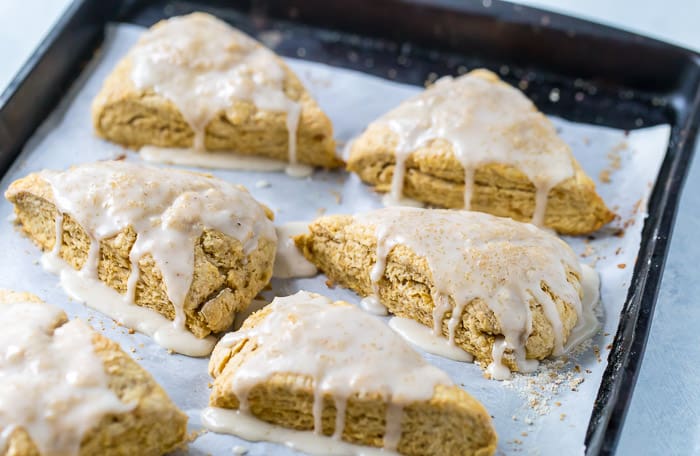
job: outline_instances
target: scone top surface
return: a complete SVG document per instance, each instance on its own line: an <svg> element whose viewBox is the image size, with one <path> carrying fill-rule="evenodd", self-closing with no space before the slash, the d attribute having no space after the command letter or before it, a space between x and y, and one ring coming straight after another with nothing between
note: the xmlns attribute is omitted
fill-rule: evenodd
<svg viewBox="0 0 700 456"><path fill-rule="evenodd" d="M454 331L465 306L476 298L485 301L498 319L505 339L505 347L513 349L520 366L525 371L525 342L532 331L532 320L529 303L533 296L543 305L545 314L554 328L554 354L560 354L567 334L555 302L542 288L542 283L546 283L550 290L564 301L573 304L581 315L581 300L578 289L568 280L568 270L581 276L580 265L573 251L559 238L532 225L477 212L407 208L386 208L355 216L357 223L376 226L377 240L377 260L371 272L371 279L376 283L384 275L388 254L394 246L403 245L427 260L434 283L434 331L439 334L444 316L449 310L454 317L448 325L450 342L454 343ZM455 307L448 300L452 297Z"/></svg>
<svg viewBox="0 0 700 456"><path fill-rule="evenodd" d="M544 328L536 325L535 316L540 315L552 336L547 348L541 347L537 358L560 353L582 310L580 290L581 267L570 247L556 236L532 225L479 212L391 207L353 216L327 216L311 224L311 234L298 237L297 241L307 257L334 280L347 285L363 295L376 295L393 312L431 325L436 335L446 335L452 344L458 343L481 361L491 362L490 371L495 377L506 377L504 350L512 358L508 366L525 372L535 367L530 360L528 339L532 335L542 336ZM340 257L361 259L361 263L333 265ZM354 271L344 275L339 270Z"/></svg>
<svg viewBox="0 0 700 456"><path fill-rule="evenodd" d="M212 16L201 13L178 17L161 22L145 33L130 53L133 62L132 79L138 89L151 89L175 102L195 132L195 149L204 149L204 128L215 115L229 107L233 99L249 100L262 109L287 112L293 118L298 118L299 105L284 94L285 71L272 52L253 39Z"/></svg>
<svg viewBox="0 0 700 456"><path fill-rule="evenodd" d="M4 451L9 439L19 429L26 431L42 455L77 455L84 435L106 415L128 412L135 406L123 403L109 387L102 360L93 352L93 331L79 320L68 321L62 310L44 303L34 296L0 290L0 451Z"/></svg>
<svg viewBox="0 0 700 456"><path fill-rule="evenodd" d="M226 335L215 348L210 364L210 372L216 378L210 403L215 406L238 409L244 413L251 413L263 420L300 430L309 430L353 443L376 446L406 454L493 454L497 440L487 412L480 403L454 385L446 373L429 364L400 337L378 319L345 302L335 302L318 294L302 291L287 297L278 297L269 305L247 319L240 330ZM261 399L261 392L272 396ZM275 403L280 410L272 411Z"/></svg>
<svg viewBox="0 0 700 456"><path fill-rule="evenodd" d="M531 219L535 225L544 225L550 191L565 181L583 180L582 173L572 154L570 147L559 137L553 125L522 92L502 81L492 72L480 68L457 78L444 77L421 93L404 102L371 124L363 135L353 145L348 167L366 180L374 180L366 169L371 155L383 153L390 148L395 162L390 189L391 199L397 200L403 195L409 160L417 151L420 157L410 166L441 180L463 182L463 203L458 206L468 209L475 205L481 210L498 214L498 208L480 208L476 178L487 179L487 175L478 175L486 167L495 166L494 173L504 180L518 180L509 168L524 176L525 182L517 182L516 189L525 190L529 181L535 190L535 199ZM562 232L574 232L573 228L558 228ZM439 205L445 207L454 207L446 201ZM607 218L610 212L606 210L599 216ZM427 199L433 205L438 201Z"/></svg>
<svg viewBox="0 0 700 456"><path fill-rule="evenodd" d="M387 125L400 136L396 155L404 157L429 140L440 138L449 140L457 157L467 170L473 172L475 168L483 164L493 162L513 165L525 173L536 186L550 189L559 182L573 175L574 169L570 148L557 134L551 122L537 110L533 103L517 89L500 81L494 74L484 70L477 70L456 78L446 77L441 79L422 93L403 103L375 122Z"/></svg>
<svg viewBox="0 0 700 456"><path fill-rule="evenodd" d="M71 264L87 277L102 280L125 295L126 301L148 307L163 313L163 307L155 307L152 301L165 299L166 316L175 321L175 327L182 331L185 325L199 337L225 329L231 322L234 311L245 307L271 276L277 233L264 207L242 187L205 175L172 169L156 168L118 161L79 165L64 172L46 171L30 175L13 183L5 194L17 206L18 216L26 232L45 249L66 259L65 250L72 245L74 234L66 231L66 219L79 225L89 239L84 262ZM43 200L56 206L55 227L40 225L30 211ZM158 295L137 293L143 285L158 290ZM105 253L108 240L118 254ZM203 247L211 250L212 260L204 256ZM104 270L105 261L111 261L109 270Z"/></svg>
<svg viewBox="0 0 700 456"><path fill-rule="evenodd" d="M238 369L232 383L233 392L241 399L241 409L246 409L246 398L250 390L276 373L283 372L312 376L320 392L346 399L356 392L380 392L393 401L404 404L432 397L436 385L453 385L447 374L429 364L400 337L379 320L345 303L335 303L322 295L301 291L294 295L275 299L265 310L266 317L255 325L245 325L241 330L227 334L218 344L228 348L243 340L253 339L258 347Z"/></svg>
<svg viewBox="0 0 700 456"><path fill-rule="evenodd" d="M335 158L331 123L285 63L271 51L252 38L209 14L195 13L162 21L147 30L106 81L92 108L97 132L108 139L135 147L146 145L181 148L191 147L196 150L226 150L269 157L330 167L341 163Z"/></svg>

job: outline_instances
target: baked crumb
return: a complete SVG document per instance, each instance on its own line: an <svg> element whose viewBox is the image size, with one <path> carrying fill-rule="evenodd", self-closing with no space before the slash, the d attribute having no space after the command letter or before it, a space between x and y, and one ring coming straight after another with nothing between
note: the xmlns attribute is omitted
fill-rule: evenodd
<svg viewBox="0 0 700 456"><path fill-rule="evenodd" d="M334 196L336 204L340 205L342 202L342 195L339 191L331 190L330 193Z"/></svg>
<svg viewBox="0 0 700 456"><path fill-rule="evenodd" d="M208 433L209 431L206 429L198 429L187 434L185 440L181 446L184 449L188 443L190 443L194 441L203 435Z"/></svg>

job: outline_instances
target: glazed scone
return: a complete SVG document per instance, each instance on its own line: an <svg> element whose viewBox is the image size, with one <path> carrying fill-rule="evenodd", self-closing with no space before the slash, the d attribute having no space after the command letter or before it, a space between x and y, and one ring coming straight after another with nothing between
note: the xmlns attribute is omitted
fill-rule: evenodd
<svg viewBox="0 0 700 456"><path fill-rule="evenodd" d="M302 431L311 431L350 443L384 448L408 455L491 455L495 451L497 439L489 414L478 401L452 383L447 374L428 363L404 341L381 321L344 302L334 302L320 295L303 291L291 296L279 298L247 319L239 331L227 334L215 348L208 368L215 379L210 399L213 414L203 414L205 425L216 425L216 412L222 409L236 409L266 422Z"/></svg>
<svg viewBox="0 0 700 456"><path fill-rule="evenodd" d="M250 37L208 14L196 13L161 21L149 29L109 75L93 103L92 113L95 130L103 138L136 149L146 145L170 148L193 148L199 151L229 151L330 168L342 165L342 161L336 158L332 124L295 75L279 57Z"/></svg>
<svg viewBox="0 0 700 456"><path fill-rule="evenodd" d="M310 224L309 233L296 237L295 241L306 257L333 281L364 296L375 296L392 314L417 321L472 355L495 378L507 377L510 371L529 371L536 367L536 360L560 354L584 310L582 306L581 268L573 251L559 238L532 225L478 212L438 209L386 208L354 216L337 215L323 217Z"/></svg>
<svg viewBox="0 0 700 456"><path fill-rule="evenodd" d="M595 185L578 164L569 147L557 134L553 125L522 93L502 81L493 73L486 70L475 70L458 78L443 78L420 94L410 99L371 124L352 144L348 161L348 169L395 201L404 196L438 207L471 209L550 227L561 233L577 235L596 231L615 217L596 192Z"/></svg>
<svg viewBox="0 0 700 456"><path fill-rule="evenodd" d="M184 442L188 417L175 406L165 392L144 369L122 351L118 344L101 335L79 320L69 321L63 311L42 301L32 294L0 290L0 429L0 454L4 456L75 455L156 455L167 453Z"/></svg>
<svg viewBox="0 0 700 456"><path fill-rule="evenodd" d="M58 256L85 277L97 279L124 296L127 302L150 309L173 321L176 329L185 328L199 338L228 329L236 313L245 308L270 280L275 256L276 236L269 210L251 197L246 189L205 175L165 168L154 168L126 162L99 162L77 166L64 172L45 171L31 174L12 183L4 196L15 205L16 221L22 231L49 255Z"/></svg>

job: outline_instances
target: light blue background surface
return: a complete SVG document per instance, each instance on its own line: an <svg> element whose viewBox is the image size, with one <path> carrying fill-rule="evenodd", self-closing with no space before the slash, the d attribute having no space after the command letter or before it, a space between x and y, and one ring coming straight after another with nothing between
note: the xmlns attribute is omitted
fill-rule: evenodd
<svg viewBox="0 0 700 456"><path fill-rule="evenodd" d="M695 237L700 230L700 161L696 160L690 170L681 202L644 361L618 449L620 455L700 454L700 298L700 286L697 273L700 260L700 242ZM700 51L700 0L525 0L520 2L581 16L673 42ZM70 0L0 0L0 92L4 88Z"/></svg>

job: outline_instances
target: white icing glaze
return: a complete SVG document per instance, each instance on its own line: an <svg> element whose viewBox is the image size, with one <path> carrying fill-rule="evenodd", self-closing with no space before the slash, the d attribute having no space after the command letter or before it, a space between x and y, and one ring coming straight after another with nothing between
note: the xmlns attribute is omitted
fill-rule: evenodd
<svg viewBox="0 0 700 456"><path fill-rule="evenodd" d="M363 298L360 302L360 306L363 310L367 312L375 315L384 316L388 314L386 307L382 304L378 296L374 295L370 295Z"/></svg>
<svg viewBox="0 0 700 456"><path fill-rule="evenodd" d="M185 16L175 17L161 22L144 33L138 43L130 52L132 64L131 75L134 85L141 90L150 89L174 103L194 132L193 150L206 151L205 138L207 125L219 114L231 108L233 102L239 100L251 102L259 109L284 113L288 132L288 157L291 164L296 164L296 136L302 106L285 95L286 71L274 53L249 36L208 14L195 13Z"/></svg>
<svg viewBox="0 0 700 456"><path fill-rule="evenodd" d="M567 280L567 269L581 276L581 269L574 252L559 238L532 225L477 212L448 210L407 208L386 208L354 216L358 223L374 227L377 238L376 261L369 275L375 287L383 279L388 255L395 246L404 245L426 260L432 275L433 285L430 291L434 304L433 315L433 333L443 335L442 321L448 312L447 337L451 345L455 345L455 334L465 308L471 301L478 298L485 302L499 321L504 338L504 349L513 353L520 371L527 372L536 368L538 362L526 359L525 344L532 330L532 318L529 303L533 298L540 304L554 331L554 355L562 354L565 336L561 318L554 301L542 288L541 284L546 283L550 291L573 306L578 316L582 315L581 300L577 288ZM502 352L495 350L494 364L502 364Z"/></svg>
<svg viewBox="0 0 700 456"><path fill-rule="evenodd" d="M473 361L473 357L468 353L455 345L449 343L449 340L441 336L437 336L431 329L411 319L400 317L392 317L389 321L388 325L406 340L410 343L429 353L433 354L457 361L468 362Z"/></svg>
<svg viewBox="0 0 700 456"><path fill-rule="evenodd" d="M256 343L257 349L249 354L235 372L231 382L231 390L239 400L241 412L248 413L247 397L250 390L276 373L287 372L310 377L314 386L314 433L321 434L321 410L323 397L329 395L335 400L337 410L344 410L348 398L359 392L379 392L390 404L383 448L394 450L400 438L403 406L431 398L437 385L452 385L451 379L445 373L429 364L396 334L375 318L350 305L335 305L326 297L303 291L291 296L276 299L269 305L270 313L254 327L227 334L219 343L225 346L232 346L241 341L250 340ZM333 436L337 439L341 438L342 425ZM342 415L336 423L340 426L345 423Z"/></svg>
<svg viewBox="0 0 700 456"><path fill-rule="evenodd" d="M283 161L258 156L241 154L227 151L209 151L203 152L192 149L166 148L151 146L143 146L139 151L142 158L148 162L217 169L225 169L249 171L283 171L292 177L302 178L310 176L313 172L313 167L299 164L293 165Z"/></svg>
<svg viewBox="0 0 700 456"><path fill-rule="evenodd" d="M420 94L403 103L369 126L387 126L397 134L396 161L390 195L385 201L397 203L401 199L406 169L406 161L411 153L435 139L443 139L450 143L456 158L464 168L465 182L464 195L465 209L469 209L472 200L474 173L480 166L491 163L499 163L516 167L526 175L536 187L536 205L532 221L539 226L543 224L549 191L560 182L574 175L574 171L570 149L557 135L554 127L546 117L540 113L528 98L515 88L501 82L494 74L484 70L478 70L456 78L444 77Z"/></svg>
<svg viewBox="0 0 700 456"><path fill-rule="evenodd" d="M308 261L298 249L294 242L293 237L297 235L306 233L308 230L308 222L291 222L276 226L276 230L278 241L277 249L273 273L273 277L278 278L294 278L311 277L316 275L318 271L314 264Z"/></svg>
<svg viewBox="0 0 700 456"><path fill-rule="evenodd" d="M510 369L499 361L497 360L502 360L507 346L505 338L501 336L497 336L493 344L492 351L493 361L487 366L486 371L494 380L506 380L511 377L511 373Z"/></svg>
<svg viewBox="0 0 700 456"><path fill-rule="evenodd" d="M113 236L130 226L137 234L130 252L131 269L124 300L133 305L139 274L139 260L148 254L152 256L162 276L168 297L174 308L175 314L174 328L185 332L185 302L193 277L195 243L205 229L217 230L241 242L246 256L256 248L260 238L276 241L276 235L271 221L267 219L264 209L245 190L220 180L189 172L140 166L125 162L99 162L79 166L64 172L43 171L41 175L51 186L54 202L61 213L68 214L83 227L92 240L87 259L80 272L85 279L97 279L97 268L100 257L99 241ZM56 223L57 239L62 239L61 225Z"/></svg>
<svg viewBox="0 0 700 456"><path fill-rule="evenodd" d="M249 414L236 410L208 407L203 410L201 417L203 425L214 432L233 434L251 442L266 441L285 445L295 450L318 456L388 456L399 455L395 452L377 448L352 444L345 442L334 437L319 435L309 432L284 428L257 419Z"/></svg>
<svg viewBox="0 0 700 456"><path fill-rule="evenodd" d="M68 296L108 316L126 327L136 330L153 338L156 343L163 347L184 355L196 357L208 356L211 352L216 341L212 335L201 340L188 331L176 328L171 321L160 314L147 308L136 305L127 301L116 291L95 278L86 278L57 256L47 253L42 256L41 261L42 267L49 272L59 275L61 286Z"/></svg>
<svg viewBox="0 0 700 456"><path fill-rule="evenodd" d="M42 455L77 455L84 435L105 415L125 413L134 407L121 402L117 396L108 386L108 380L101 360L94 352L92 342L93 333L82 321L74 320L64 324L53 331L54 322L60 319L62 312L57 308L43 303L29 302L0 303L0 453L6 448L9 438L16 428L22 428L27 432Z"/></svg>
<svg viewBox="0 0 700 456"><path fill-rule="evenodd" d="M581 265L582 277L581 282L583 291L582 308L582 314L580 315L576 325L572 330L563 349L566 353L584 341L592 337L600 328L600 322L598 317L600 297L600 279L598 273L591 267L587 265Z"/></svg>
<svg viewBox="0 0 700 456"><path fill-rule="evenodd" d="M240 456L244 455L248 453L248 449L246 447L238 445L237 445L232 448L233 455L234 454Z"/></svg>

